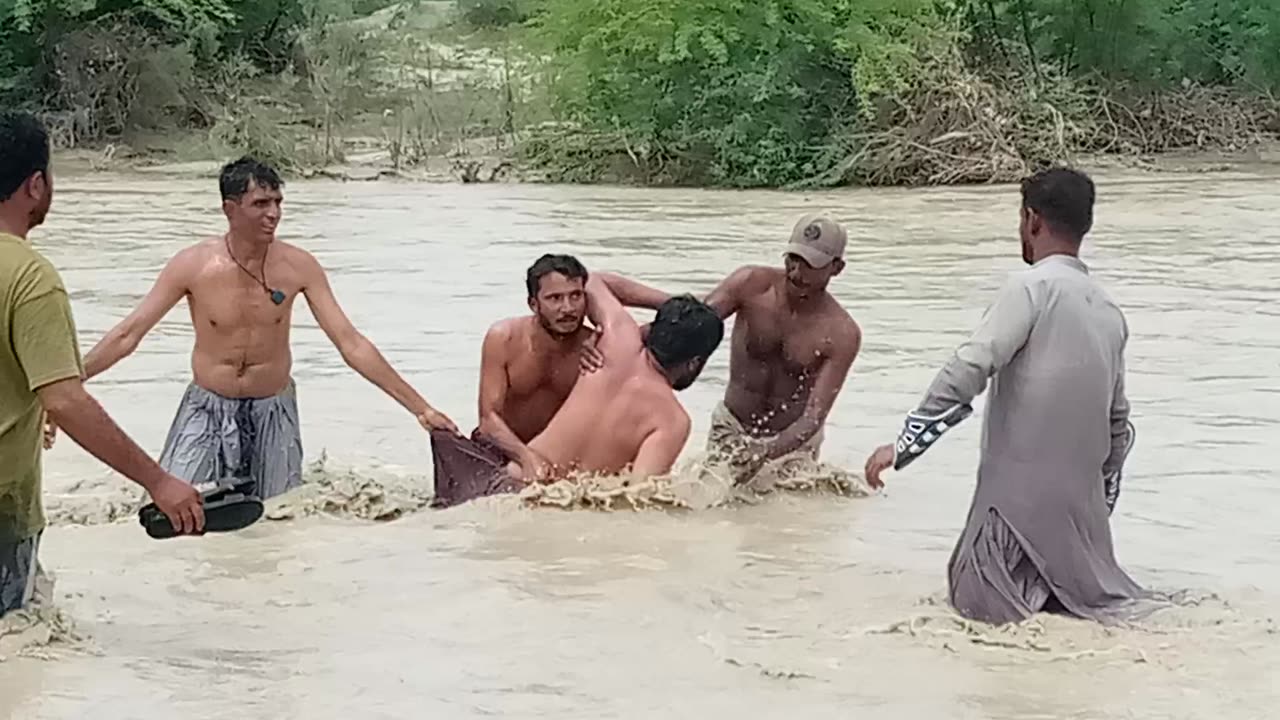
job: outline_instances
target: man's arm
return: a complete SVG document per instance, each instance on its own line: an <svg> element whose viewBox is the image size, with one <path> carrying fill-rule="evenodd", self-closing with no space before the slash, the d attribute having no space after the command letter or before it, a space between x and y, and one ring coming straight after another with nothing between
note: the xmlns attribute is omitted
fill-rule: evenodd
<svg viewBox="0 0 1280 720"><path fill-rule="evenodd" d="M202 532L204 521L199 495L192 487L167 474L116 425L97 402L84 390L69 301L54 271L41 269L24 279L12 314L11 341L29 388L36 393L48 416L89 452L112 468L145 488L160 509L181 533Z"/></svg>
<svg viewBox="0 0 1280 720"><path fill-rule="evenodd" d="M587 312L592 324L601 331L600 350L607 357L612 352L629 352L641 346L641 338L638 324L598 274L592 274L584 287L588 297Z"/></svg>
<svg viewBox="0 0 1280 720"><path fill-rule="evenodd" d="M739 310L749 287L753 282L756 272L756 267L746 266L735 270L718 284L705 298L705 302L713 308L722 320L726 319Z"/></svg>
<svg viewBox="0 0 1280 720"><path fill-rule="evenodd" d="M339 351L345 363L392 398L427 426L457 432L456 426L445 416L434 408L394 370L375 346L355 328L337 302L324 271L316 259L308 253L300 251L302 257L303 291L312 312L322 330Z"/></svg>
<svg viewBox="0 0 1280 720"><path fill-rule="evenodd" d="M187 294L189 269L193 259L192 251L184 250L176 255L165 265L149 292L134 311L109 331L85 356L85 380L90 379L105 371L136 350L147 333Z"/></svg>
<svg viewBox="0 0 1280 720"><path fill-rule="evenodd" d="M967 341L959 346L950 360L935 377L918 408L909 414L894 446L893 467L899 471L924 453L942 434L968 417L972 412L971 402L985 390L989 378L1006 365L1023 346L1029 336L1038 313L1030 290L1019 275L1008 282L984 315L980 325Z"/></svg>
<svg viewBox="0 0 1280 720"><path fill-rule="evenodd" d="M1120 362L1114 388L1110 413L1110 426L1111 446L1109 454L1103 465L1104 494L1109 513L1114 510L1120 490L1120 482L1124 464L1136 440L1136 431L1130 419L1130 407L1125 388L1125 370L1123 357Z"/></svg>
<svg viewBox="0 0 1280 720"><path fill-rule="evenodd" d="M670 472L688 439L691 428L691 421L686 413L682 413L680 418L664 425L649 435L642 444L632 465L632 473L642 477L662 476Z"/></svg>
<svg viewBox="0 0 1280 720"><path fill-rule="evenodd" d="M598 276L623 306L644 308L657 310L664 302L671 298L671 294L656 289L617 274L608 272L600 272Z"/></svg>
<svg viewBox="0 0 1280 720"><path fill-rule="evenodd" d="M478 414L480 431L491 439L510 457L516 459L528 478L536 464L531 450L509 427L502 416L509 384L507 372L507 354L506 345L509 339L509 331L499 323L490 328L483 341L482 350Z"/></svg>
<svg viewBox="0 0 1280 720"><path fill-rule="evenodd" d="M840 341L830 356L822 363L802 416L764 446L764 460L771 460L784 456L800 448L821 429L846 381L849 372L860 350L861 342L861 329L855 324Z"/></svg>

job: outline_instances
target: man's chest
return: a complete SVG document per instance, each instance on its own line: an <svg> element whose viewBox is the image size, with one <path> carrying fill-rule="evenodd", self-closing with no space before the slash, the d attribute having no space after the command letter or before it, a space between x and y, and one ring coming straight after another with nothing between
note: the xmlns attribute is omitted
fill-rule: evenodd
<svg viewBox="0 0 1280 720"><path fill-rule="evenodd" d="M820 364L827 351L826 335L818 321L808 318L799 318L791 313L779 311L766 305L749 307L739 312L735 320L734 339L735 350L758 362L785 367L789 372L802 371Z"/></svg>
<svg viewBox="0 0 1280 720"><path fill-rule="evenodd" d="M202 273L190 286L189 299L192 312L199 319L203 319L215 326L230 327L280 325L290 317L294 301L300 292L300 284L286 272L277 272L274 278L269 267L265 284L239 268L232 266Z"/></svg>
<svg viewBox="0 0 1280 720"><path fill-rule="evenodd" d="M572 391L580 373L579 356L575 353L568 354L538 355L526 351L519 354L515 360L509 364L507 369L509 394L517 398L527 398L541 394L554 395L563 399Z"/></svg>

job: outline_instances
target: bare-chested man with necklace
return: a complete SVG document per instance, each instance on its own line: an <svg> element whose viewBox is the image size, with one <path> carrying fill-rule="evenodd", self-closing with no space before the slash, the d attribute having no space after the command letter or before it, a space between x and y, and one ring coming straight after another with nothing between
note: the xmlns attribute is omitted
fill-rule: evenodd
<svg viewBox="0 0 1280 720"><path fill-rule="evenodd" d="M151 290L134 312L111 330L85 357L85 372L91 379L133 352L156 323L185 296L188 300L195 337L192 364L194 379L183 396L159 462L166 470L191 483L217 482L229 477L252 478L262 499L283 493L301 483L302 449L290 344L291 317L295 298L304 295L319 325L340 352L346 363L408 410L424 428L457 431L451 420L431 406L388 363L375 346L354 327L337 303L323 268L309 252L275 239L282 212L283 183L274 169L247 157L224 166L220 178L222 206L230 227L225 235L205 240L176 254L163 269Z"/></svg>

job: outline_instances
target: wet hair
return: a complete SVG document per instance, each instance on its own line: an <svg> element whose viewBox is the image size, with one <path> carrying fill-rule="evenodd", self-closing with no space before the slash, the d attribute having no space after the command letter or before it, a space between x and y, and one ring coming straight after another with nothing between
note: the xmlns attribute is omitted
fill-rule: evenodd
<svg viewBox="0 0 1280 720"><path fill-rule="evenodd" d="M709 357L723 340L724 328L723 321L710 306L688 294L671 297L659 307L655 318L650 327L645 346L664 369L671 369L683 363L696 359Z"/></svg>
<svg viewBox="0 0 1280 720"><path fill-rule="evenodd" d="M0 203L9 200L20 187L36 173L48 173L50 152L48 134L41 122L29 112L0 111Z"/></svg>
<svg viewBox="0 0 1280 720"><path fill-rule="evenodd" d="M585 284L588 278L588 272L584 265L574 256L562 254L544 254L528 268L526 275L526 285L529 299L535 298L540 288L540 282L543 277L552 273L559 273L570 279L581 278Z"/></svg>
<svg viewBox="0 0 1280 720"><path fill-rule="evenodd" d="M250 156L245 156L227 164L222 168L219 178L221 196L223 200L239 200L248 192L251 179L258 187L273 190L280 190L284 184L275 169L269 165L261 162Z"/></svg>
<svg viewBox="0 0 1280 720"><path fill-rule="evenodd" d="M1095 187L1093 182L1085 173L1065 167L1054 167L1041 170L1022 180L1021 189L1023 207L1035 211L1055 230L1079 241L1088 233L1092 226L1095 197Z"/></svg>

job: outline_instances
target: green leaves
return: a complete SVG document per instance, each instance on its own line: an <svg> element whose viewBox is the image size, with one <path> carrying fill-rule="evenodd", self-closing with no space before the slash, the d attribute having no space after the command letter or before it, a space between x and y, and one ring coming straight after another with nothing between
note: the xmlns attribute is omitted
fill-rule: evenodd
<svg viewBox="0 0 1280 720"><path fill-rule="evenodd" d="M848 121L860 97L896 87L910 80L916 45L934 23L930 0L550 0L537 28L543 47L559 66L557 89L562 113L597 130L617 131L634 141L684 157L704 158L714 184L753 186L786 184L809 174L825 138Z"/></svg>

